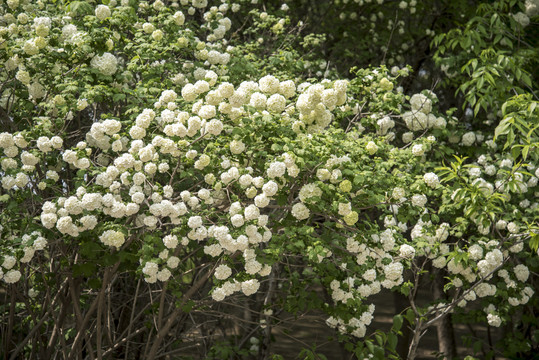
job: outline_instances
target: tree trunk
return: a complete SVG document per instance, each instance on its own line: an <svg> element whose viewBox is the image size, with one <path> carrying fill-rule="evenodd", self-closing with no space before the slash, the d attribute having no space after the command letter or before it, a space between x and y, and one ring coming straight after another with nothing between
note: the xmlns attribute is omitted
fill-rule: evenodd
<svg viewBox="0 0 539 360"><path fill-rule="evenodd" d="M457 356L456 345L453 326L452 325L452 318L450 312L436 323L436 328L439 346L439 352L444 355L443 360L449 360ZM437 270L435 276L433 287L433 292L434 300L439 299L446 299L446 296L443 290L444 283L443 282L443 271Z"/></svg>

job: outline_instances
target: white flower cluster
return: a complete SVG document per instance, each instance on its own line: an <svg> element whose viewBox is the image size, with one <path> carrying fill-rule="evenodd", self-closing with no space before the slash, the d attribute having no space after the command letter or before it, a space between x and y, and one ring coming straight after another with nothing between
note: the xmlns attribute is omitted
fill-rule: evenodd
<svg viewBox="0 0 539 360"><path fill-rule="evenodd" d="M111 12L110 8L106 5L103 5L101 4L97 6L95 10L95 14L98 19L102 21L111 16Z"/></svg>
<svg viewBox="0 0 539 360"><path fill-rule="evenodd" d="M440 183L438 177L435 173L429 172L431 173L426 173L423 177L424 180L427 185L432 188L436 188Z"/></svg>
<svg viewBox="0 0 539 360"><path fill-rule="evenodd" d="M329 327L337 329L341 334L350 334L358 338L364 337L366 333L366 327L371 324L375 307L372 303L364 312L362 312L359 318L355 317L351 318L348 322L339 317L334 317L332 316L326 320L326 323Z"/></svg>
<svg viewBox="0 0 539 360"><path fill-rule="evenodd" d="M395 121L390 118L389 116L385 116L377 121L378 129L376 133L380 135L384 135L388 134L388 131L395 127Z"/></svg>
<svg viewBox="0 0 539 360"><path fill-rule="evenodd" d="M529 17L533 17L539 14L539 0L526 0L525 3L525 7L526 15Z"/></svg>
<svg viewBox="0 0 539 360"><path fill-rule="evenodd" d="M222 301L228 296L241 291L244 295L249 296L255 294L258 290L260 286L260 282L256 279L252 279L241 282L235 281L229 281L225 283L221 286L214 289L212 293L212 298L216 301Z"/></svg>
<svg viewBox="0 0 539 360"><path fill-rule="evenodd" d="M101 55L96 55L92 58L91 62L91 66L96 69L100 71L103 75L110 76L116 73L118 64L117 58L113 54L106 52Z"/></svg>
<svg viewBox="0 0 539 360"><path fill-rule="evenodd" d="M36 251L45 251L48 244L47 240L43 237L41 232L35 231L30 234L23 234L21 244L22 256L18 260L19 263L24 264L28 263L34 258ZM14 268L17 263L17 258L12 255L4 255L0 268L0 280L2 280L8 284L13 284L19 281L22 275L20 271ZM6 269L5 274L3 269ZM0 225L0 232L2 228Z"/></svg>
<svg viewBox="0 0 539 360"><path fill-rule="evenodd" d="M299 129L306 125L307 132L316 132L321 130L329 125L333 118L332 112L336 106L340 106L346 103L347 97L346 92L348 84L346 81L340 80L334 82L332 87L327 88L321 84L314 84L304 83L300 85L298 89L301 93L297 98L296 107L300 114L299 121L294 124L295 129Z"/></svg>
<svg viewBox="0 0 539 360"><path fill-rule="evenodd" d="M489 325L495 327L499 327L502 323L502 321L499 315L493 314L492 313L487 315L487 320Z"/></svg>
<svg viewBox="0 0 539 360"><path fill-rule="evenodd" d="M401 257L406 258L413 258L415 255L415 248L407 244L402 244L399 250L400 254Z"/></svg>
<svg viewBox="0 0 539 360"><path fill-rule="evenodd" d="M246 160L255 150L248 138L235 135L233 127L281 121L307 141L330 124L337 108L347 109L347 81L296 84L293 80L281 81L269 74L256 81L245 81L237 86L223 81L229 60L233 49L212 42L222 39L230 28L230 20L222 14L228 10L228 3L211 9L203 15L208 35L205 42L180 35L179 46L195 45L194 57L205 65L184 62L182 73L174 73L174 82L181 86L181 100L173 89L164 90L153 108L142 111L124 135L120 121L110 119L94 123L83 142L58 153L66 166L47 169L46 178L59 182L59 173L70 168L87 169L88 187L77 188L75 194L44 203L40 217L44 227L72 236L95 229L99 221L133 221L135 228L162 233L160 258L140 260L146 282L169 281L180 259L170 255L179 244L188 245L190 241L199 241L206 254L214 258L239 252L244 267L233 270L253 276L267 276L271 271L258 247L273 237L264 210L282 189L288 189L290 178L299 181L301 158L291 151L269 159L258 169L249 168ZM449 235L448 224L435 225L419 220L411 231L411 240L425 239L430 245L422 248L404 244L400 240L408 225L396 222L399 204L390 207L394 214L383 219L386 229L361 242L351 238L346 239L346 249L364 270L360 275L331 283L333 301L347 305L351 299L364 298L401 284L405 260L426 254L438 268L447 266L456 286L478 278L471 268L465 268L454 260L447 261L449 246L443 243ZM63 147L60 137L39 137L35 142L42 155L34 149L24 150L29 144L22 136L0 133L0 147L3 151L2 165L2 187L7 190L24 188L34 180L33 172L45 154ZM291 216L300 221L310 218L312 199L325 197L321 189L341 182L339 189L351 198L339 199L338 214L346 218L355 213L352 208L356 194L351 193L339 165L352 161L346 156L334 156L316 168L316 178L322 183L300 183L299 201L291 207ZM411 110L402 116L409 130L414 131L446 127L446 120L432 115L432 95L415 94L410 100ZM219 302L237 291L249 296L256 293L261 285L258 279L239 281L233 278L231 265L223 263L216 267L214 275L219 284L212 292L212 298ZM493 247L475 244L468 249L470 258L477 262L478 272L483 277L504 262L507 253ZM362 337L371 321L374 305L367 310L346 322L339 318L329 318L327 323L343 332ZM47 90L23 67L24 63L11 59L5 66L16 72L15 78L27 87L33 100L44 97ZM94 56L89 64L104 75L113 75L118 71L119 58L109 52ZM529 268L518 264L505 278L508 289L517 288L530 276ZM125 242L124 229L103 231L98 239L105 245L119 249ZM68 23L61 31L61 44L81 45L86 35ZM5 256L1 275L6 283L16 282L22 274L13 268L17 258ZM377 114L371 118L377 124L377 134L390 136L395 123L390 117ZM46 239L39 237L23 249L22 264L31 260L35 251L45 249ZM467 301L496 294L495 285L484 283L465 296ZM187 174L196 185L188 191L177 190L182 182L172 181L170 174ZM36 18L33 23L38 37L47 36L51 25L50 18ZM137 26L158 42L167 34L149 22ZM23 43L27 55L37 54L45 42L36 38ZM112 15L113 2L108 5L97 5L95 16L103 22ZM481 172L471 170L470 175L478 186L493 194L493 185L480 178ZM482 141L479 133L469 132L462 136L462 145L471 146ZM521 193L537 184L537 176L524 183L524 175L516 173ZM363 142L369 155L380 154L381 141L376 140ZM397 186L390 195L405 206L407 191ZM526 301L534 293L525 289L514 295L510 303ZM424 208L428 200L424 193L411 196L412 205ZM422 176L428 187L435 188L440 184L434 172ZM411 154L423 157L428 147L424 143L411 146ZM184 26L186 18L180 10L168 19L178 26ZM188 15L208 5L206 0L192 0ZM213 154L205 141L222 144L227 153ZM521 231L518 223L508 221L501 227L515 235ZM218 221L207 215L209 210L221 209L224 215ZM181 239L170 233L170 226L186 232ZM78 99L77 110L82 111L89 105L86 99ZM164 2L157 0L150 5L157 11L163 10ZM495 168L484 166L488 176L498 176ZM384 91L393 87L387 80L379 85ZM317 258L319 262L332 255L329 250ZM409 132L402 137L411 143L415 134ZM52 100L57 105L66 101L59 95ZM501 168L514 164L508 159L499 164ZM109 40L106 44L111 52L115 42ZM488 233L489 228L478 227L478 231ZM529 200L524 199L521 204L529 206ZM231 201L231 194L241 199ZM151 6L142 2L141 9ZM97 148L98 155L90 158Z"/></svg>
<svg viewBox="0 0 539 360"><path fill-rule="evenodd" d="M221 280L225 280L231 276L232 272L232 271L229 266L222 264L217 267L215 271L215 275L216 279Z"/></svg>
<svg viewBox="0 0 539 360"><path fill-rule="evenodd" d="M299 196L300 201L304 202L308 199L312 197L321 197L322 193L320 189L317 185L313 183L310 183L305 185L300 189Z"/></svg>
<svg viewBox="0 0 539 360"><path fill-rule="evenodd" d="M4 173L1 179L2 187L6 190L14 190L21 189L30 183L31 178L26 172L33 172L40 159L33 152L25 151L19 152L19 149L27 149L28 143L21 134L14 135L4 132L0 134L0 148L5 156L1 159L0 164L3 171L14 170L18 168L19 164L16 158L19 154L22 165L21 172L16 173L12 172L13 175ZM60 149L63 145L63 140L57 136L50 138L42 136L37 139L37 148L43 152L49 152L55 149Z"/></svg>
<svg viewBox="0 0 539 360"><path fill-rule="evenodd" d="M404 281L402 276L404 268L400 262L394 262L384 267L384 274L386 279L382 283L383 286L389 289L395 286L399 285Z"/></svg>
<svg viewBox="0 0 539 360"><path fill-rule="evenodd" d="M161 269L159 269L159 265L155 262L150 261L146 262L141 272L145 275L145 281L149 283L154 283L158 280L164 282L168 281L172 275L172 273L168 268L174 268L178 266L179 260L177 257L172 256L168 258L167 265L169 267L164 267ZM164 257L168 257L168 251L165 255Z"/></svg>
<svg viewBox="0 0 539 360"><path fill-rule="evenodd" d="M445 128L446 124L446 120L441 117L437 117L431 113L432 109L432 100L424 94L415 94L410 98L411 111L405 112L402 116L408 128L413 131L423 131L432 128Z"/></svg>
<svg viewBox="0 0 539 360"><path fill-rule="evenodd" d="M496 268L502 264L504 257L502 252L498 249L493 249L486 254L484 259L479 261L477 264L479 272L483 278L488 275Z"/></svg>
<svg viewBox="0 0 539 360"><path fill-rule="evenodd" d="M299 220L303 220L307 219L310 215L310 210L301 202L294 205L293 205L291 213L295 218Z"/></svg>
<svg viewBox="0 0 539 360"><path fill-rule="evenodd" d="M123 233L119 231L112 230L108 230L102 233L102 234L99 238L102 243L108 246L115 247L118 249L123 245L125 241L125 237Z"/></svg>

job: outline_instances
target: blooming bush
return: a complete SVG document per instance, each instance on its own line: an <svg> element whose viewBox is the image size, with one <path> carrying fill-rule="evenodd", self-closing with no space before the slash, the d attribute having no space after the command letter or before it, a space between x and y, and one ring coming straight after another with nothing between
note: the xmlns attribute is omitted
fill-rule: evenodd
<svg viewBox="0 0 539 360"><path fill-rule="evenodd" d="M411 73L408 67L353 68L347 80L332 71L305 74L290 58L293 48L283 54L279 41L292 41L295 29L284 5L271 15L248 3L181 1L36 2L10 0L1 4L0 61L6 66L1 70L0 197L0 281L5 292L3 354L12 358L91 357L138 357L151 359L185 349L197 335L209 340L201 356L219 358L270 354L271 330L282 312L321 311L347 349L360 356L397 357L404 317L413 331L407 357L414 358L422 332L451 315L472 314L478 322L493 327L520 322L534 298L539 239L537 221L538 170L536 144L537 102L524 97L504 107L506 125L494 131L467 131L452 110L444 111L435 92L426 89L407 95L401 85ZM371 298L383 291L405 294L409 302L408 312L395 315L393 327L388 333L368 331L377 310ZM428 270L443 277L445 294L425 305L415 297ZM512 133L513 119L526 118L529 130L520 152L505 151L497 139ZM532 338L522 338L518 353L537 345ZM211 319L228 314L220 335ZM235 320L234 309L239 302L250 315ZM274 34L266 40L251 38L258 30ZM232 337L225 329L242 328ZM250 27L241 29L242 16ZM263 61L263 51L273 52Z"/></svg>

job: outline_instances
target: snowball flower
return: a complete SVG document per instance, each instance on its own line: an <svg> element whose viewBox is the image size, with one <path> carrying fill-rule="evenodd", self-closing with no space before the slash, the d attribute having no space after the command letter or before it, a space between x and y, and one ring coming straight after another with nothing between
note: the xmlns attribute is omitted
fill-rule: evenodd
<svg viewBox="0 0 539 360"><path fill-rule="evenodd" d="M403 270L404 268L402 264L398 262L397 262L384 266L384 273L387 279L391 280L395 280L399 279L402 275Z"/></svg>
<svg viewBox="0 0 539 360"><path fill-rule="evenodd" d="M462 145L467 146L471 146L475 143L476 139L476 136L474 132L466 132L462 137L461 142L462 140Z"/></svg>
<svg viewBox="0 0 539 360"><path fill-rule="evenodd" d="M170 271L170 270L165 268L158 272L157 275L156 274L158 280L164 282L168 280L171 276L172 275Z"/></svg>
<svg viewBox="0 0 539 360"><path fill-rule="evenodd" d="M413 111L420 111L425 114L427 115L431 112L432 108L432 104L431 100L424 95L422 94L416 94L411 97L410 102Z"/></svg>
<svg viewBox="0 0 539 360"><path fill-rule="evenodd" d="M399 200L405 196L405 191L403 188L399 187L396 187L393 189L392 196L395 200Z"/></svg>
<svg viewBox="0 0 539 360"><path fill-rule="evenodd" d="M219 287L214 289L211 295L212 295L212 299L215 301L221 301L225 299L226 295L227 295L225 290L224 289Z"/></svg>
<svg viewBox="0 0 539 360"><path fill-rule="evenodd" d="M526 282L529 276L529 272L528 268L524 265L522 264L518 264L514 269L515 276L516 276L518 280L522 282Z"/></svg>
<svg viewBox="0 0 539 360"><path fill-rule="evenodd" d="M413 131L419 131L424 130L428 128L428 116L421 112L418 111L414 112L405 112L402 116L408 128ZM404 140L405 133L403 135L403 141L408 142ZM410 135L407 135L407 139L408 139Z"/></svg>
<svg viewBox="0 0 539 360"><path fill-rule="evenodd" d="M157 274L158 270L158 264L154 262L149 262L151 261L147 262L142 270L142 272L146 275L150 276L154 276Z"/></svg>
<svg viewBox="0 0 539 360"><path fill-rule="evenodd" d="M264 110L266 106L267 98L265 95L259 92L255 92L255 93L251 95L250 104L252 106L258 110Z"/></svg>
<svg viewBox="0 0 539 360"><path fill-rule="evenodd" d="M95 10L95 14L98 19L102 21L111 16L111 11L107 5L98 5Z"/></svg>
<svg viewBox="0 0 539 360"><path fill-rule="evenodd" d="M434 188L438 185L439 185L439 180L437 175L431 172L432 173L426 173L423 177L423 178L425 182L429 187Z"/></svg>
<svg viewBox="0 0 539 360"><path fill-rule="evenodd" d="M472 260L478 260L482 259L483 255L483 251L482 247L477 244L473 244L473 245L469 247L468 252Z"/></svg>
<svg viewBox="0 0 539 360"><path fill-rule="evenodd" d="M525 13L519 12L517 13L512 15L516 22L517 22L523 27L525 27L529 25L530 23L530 19Z"/></svg>
<svg viewBox="0 0 539 360"><path fill-rule="evenodd" d="M103 75L110 76L116 73L117 69L118 61L114 55L110 53L106 52L101 56L95 55L91 61L91 66L96 69L100 71Z"/></svg>
<svg viewBox="0 0 539 360"><path fill-rule="evenodd" d="M211 119L206 125L206 132L216 136L220 134L223 129L223 124L220 120L216 119Z"/></svg>
<svg viewBox="0 0 539 360"><path fill-rule="evenodd" d="M249 296L257 292L260 286L259 280L255 279L250 279L252 280L248 280L241 283L241 291L247 296Z"/></svg>
<svg viewBox="0 0 539 360"><path fill-rule="evenodd" d="M202 119L210 119L216 116L216 110L215 106L211 105L204 105L199 109L198 114Z"/></svg>
<svg viewBox="0 0 539 360"><path fill-rule="evenodd" d="M405 143L409 143L414 140L414 136L412 132L404 132L402 136L402 141Z"/></svg>
<svg viewBox="0 0 539 360"><path fill-rule="evenodd" d="M355 224L358 220L358 213L354 211L350 211L346 216L345 215L343 219L347 225L351 226Z"/></svg>
<svg viewBox="0 0 539 360"><path fill-rule="evenodd" d="M415 156L422 156L424 153L424 149L422 144L417 144L412 147L412 154Z"/></svg>
<svg viewBox="0 0 539 360"><path fill-rule="evenodd" d="M283 176L286 170L286 166L285 163L281 162L274 162L270 164L270 166L267 171L267 174L270 178L281 177Z"/></svg>
<svg viewBox="0 0 539 360"><path fill-rule="evenodd" d="M179 258L174 256L171 256L167 261L167 266L172 269L176 268L179 264Z"/></svg>
<svg viewBox="0 0 539 360"><path fill-rule="evenodd" d="M107 230L99 237L100 241L104 244L108 246L112 246L118 248L120 248L123 244L125 242L125 238L123 233L118 231L112 230Z"/></svg>
<svg viewBox="0 0 539 360"><path fill-rule="evenodd" d="M276 194L278 190L278 185L277 183L273 181L270 181L263 185L262 190L266 196L270 197Z"/></svg>
<svg viewBox="0 0 539 360"><path fill-rule="evenodd" d="M181 11L177 11L173 16L174 22L175 20L176 25L180 26L184 24L185 20L185 16Z"/></svg>
<svg viewBox="0 0 539 360"><path fill-rule="evenodd" d="M9 255L4 257L4 260L1 266L8 270L12 268L16 263L16 258L13 256Z"/></svg>
<svg viewBox="0 0 539 360"><path fill-rule="evenodd" d="M264 208L265 207L269 204L270 200L264 193L257 195L254 199L255 205L260 208Z"/></svg>
<svg viewBox="0 0 539 360"><path fill-rule="evenodd" d="M231 217L231 221L232 225L236 227L240 227L243 226L244 222L244 219L242 215L240 214L236 214Z"/></svg>
<svg viewBox="0 0 539 360"><path fill-rule="evenodd" d="M507 224L507 230L511 233L516 234L514 233L518 233L519 229L519 227L516 223L512 222L511 222Z"/></svg>
<svg viewBox="0 0 539 360"><path fill-rule="evenodd" d="M270 96L270 97L267 101L267 108L270 112L275 113L280 113L285 110L286 105L286 101L285 97L279 94L274 94Z"/></svg>
<svg viewBox="0 0 539 360"><path fill-rule="evenodd" d="M378 148L378 146L373 141L368 141L370 142L366 145L366 149L367 151L370 155L374 155L377 152Z"/></svg>
<svg viewBox="0 0 539 360"><path fill-rule="evenodd" d="M413 258L415 255L415 249L411 246L406 244L402 244L399 250L399 252L401 257L408 258Z"/></svg>
<svg viewBox="0 0 539 360"><path fill-rule="evenodd" d="M238 140L233 140L230 144L230 149L231 153L235 154L239 154L243 152L245 149L245 145L242 141Z"/></svg>
<svg viewBox="0 0 539 360"><path fill-rule="evenodd" d="M415 206L424 207L427 201L427 197L425 195L421 194L419 195L414 195L411 200L413 205Z"/></svg>
<svg viewBox="0 0 539 360"><path fill-rule="evenodd" d="M219 265L215 270L215 277L219 280L224 280L231 276L232 272L232 270L226 265Z"/></svg>
<svg viewBox="0 0 539 360"><path fill-rule="evenodd" d="M347 202L349 203L339 203L338 206L338 214L342 216L345 216L352 211L351 207L351 203Z"/></svg>
<svg viewBox="0 0 539 360"><path fill-rule="evenodd" d="M188 221L188 225L191 229L195 229L201 226L202 226L202 218L199 216L191 216Z"/></svg>
<svg viewBox="0 0 539 360"><path fill-rule="evenodd" d="M305 185L300 189L299 196L300 201L305 202L306 199L313 197L321 197L322 193L321 189L315 184L311 183Z"/></svg>
<svg viewBox="0 0 539 360"><path fill-rule="evenodd" d="M501 318L497 315L493 314L488 314L487 316L487 320L489 325L494 327L498 327L500 326L502 322Z"/></svg>
<svg viewBox="0 0 539 360"><path fill-rule="evenodd" d="M261 91L268 94L274 94L278 92L280 88L280 84L278 79L271 75L267 75L260 79L258 83Z"/></svg>
<svg viewBox="0 0 539 360"><path fill-rule="evenodd" d="M303 220L307 219L310 215L310 212L308 208L302 203L297 203L292 207L292 211L291 212L294 217L299 220Z"/></svg>
<svg viewBox="0 0 539 360"><path fill-rule="evenodd" d="M252 220L257 219L260 215L260 211L253 203L245 208L244 215L245 213L245 220Z"/></svg>
<svg viewBox="0 0 539 360"><path fill-rule="evenodd" d="M158 29L153 32L151 36L156 41L161 41L164 35L163 31Z"/></svg>
<svg viewBox="0 0 539 360"><path fill-rule="evenodd" d="M163 242L166 247L170 249L172 249L176 248L178 244L178 240L177 236L173 235L168 235L164 237Z"/></svg>
<svg viewBox="0 0 539 360"><path fill-rule="evenodd" d="M21 277L21 275L20 271L16 270L11 270L5 273L3 279L6 283L11 284L18 282Z"/></svg>

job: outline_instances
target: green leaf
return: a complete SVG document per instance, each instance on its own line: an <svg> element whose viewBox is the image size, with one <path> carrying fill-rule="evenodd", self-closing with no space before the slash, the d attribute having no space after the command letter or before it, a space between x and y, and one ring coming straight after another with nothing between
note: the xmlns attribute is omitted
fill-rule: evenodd
<svg viewBox="0 0 539 360"><path fill-rule="evenodd" d="M532 235L529 242L529 245L533 252L535 252L538 250L539 246L539 234L537 233L532 233Z"/></svg>
<svg viewBox="0 0 539 360"><path fill-rule="evenodd" d="M473 345L473 349L474 353L478 353L481 352L482 346L482 342L480 341L475 341Z"/></svg>
<svg viewBox="0 0 539 360"><path fill-rule="evenodd" d="M478 64L478 60L477 59L473 59L471 62L471 63L473 70L475 70Z"/></svg>
<svg viewBox="0 0 539 360"><path fill-rule="evenodd" d="M379 334L375 334L375 337L379 345L382 346L384 345L384 341L381 335Z"/></svg>
<svg viewBox="0 0 539 360"><path fill-rule="evenodd" d="M521 152L521 151L520 147L516 146L515 146L511 148L511 153L514 159L517 159L519 156Z"/></svg>
<svg viewBox="0 0 539 360"><path fill-rule="evenodd" d="M73 268L73 277L86 276L86 277L90 276L95 273L96 269L96 265L93 263L85 263L81 264L74 264L72 270Z"/></svg>
<svg viewBox="0 0 539 360"><path fill-rule="evenodd" d="M89 2L85 1L74 1L68 5L68 10L76 16L80 16L89 15L93 13L93 7Z"/></svg>
<svg viewBox="0 0 539 360"><path fill-rule="evenodd" d="M408 309L404 317L406 318L408 322L412 325L415 323L415 315L412 309Z"/></svg>
<svg viewBox="0 0 539 360"><path fill-rule="evenodd" d="M365 343L368 349L371 353L374 351L374 346L372 342L372 341L367 340Z"/></svg>
<svg viewBox="0 0 539 360"><path fill-rule="evenodd" d="M93 278L88 281L88 285L93 289L97 290L101 288L101 280L98 278Z"/></svg>
<svg viewBox="0 0 539 360"><path fill-rule="evenodd" d="M88 241L86 242L81 244L80 246L79 253L84 256L90 259L95 259L99 254L102 250L101 246L98 244L92 241Z"/></svg>
<svg viewBox="0 0 539 360"><path fill-rule="evenodd" d="M484 77L480 77L477 82L477 88L479 88L479 89L483 87L484 83L484 79L485 81Z"/></svg>
<svg viewBox="0 0 539 360"><path fill-rule="evenodd" d="M195 304L196 303L192 300L190 300L182 306L182 311L185 313L189 313L193 308Z"/></svg>
<svg viewBox="0 0 539 360"><path fill-rule="evenodd" d="M496 140L499 136L507 134L509 131L510 125L511 125L510 121L512 120L512 117L507 117L502 120L496 128L495 130L495 134L493 140L493 141L497 141Z"/></svg>
<svg viewBox="0 0 539 360"><path fill-rule="evenodd" d="M376 346L374 349L374 355L375 359L384 360L385 360L385 352L383 348L383 347Z"/></svg>
<svg viewBox="0 0 539 360"><path fill-rule="evenodd" d="M127 97L125 96L127 95L121 93L113 95L113 101L116 102L123 100Z"/></svg>
<svg viewBox="0 0 539 360"><path fill-rule="evenodd" d="M522 156L525 161L527 158L530 147L529 145L525 145L527 146L523 146L522 152Z"/></svg>
<svg viewBox="0 0 539 360"><path fill-rule="evenodd" d="M388 349L391 351L395 351L398 341L398 336L393 333L389 333L388 336Z"/></svg>
<svg viewBox="0 0 539 360"><path fill-rule="evenodd" d="M395 315L393 318L393 323L392 330L396 332L400 331L401 328L403 323L403 316L401 315Z"/></svg>
<svg viewBox="0 0 539 360"><path fill-rule="evenodd" d="M106 255L102 258L101 259L102 263L106 266L111 266L113 265L120 260L120 256L116 253L111 254Z"/></svg>

